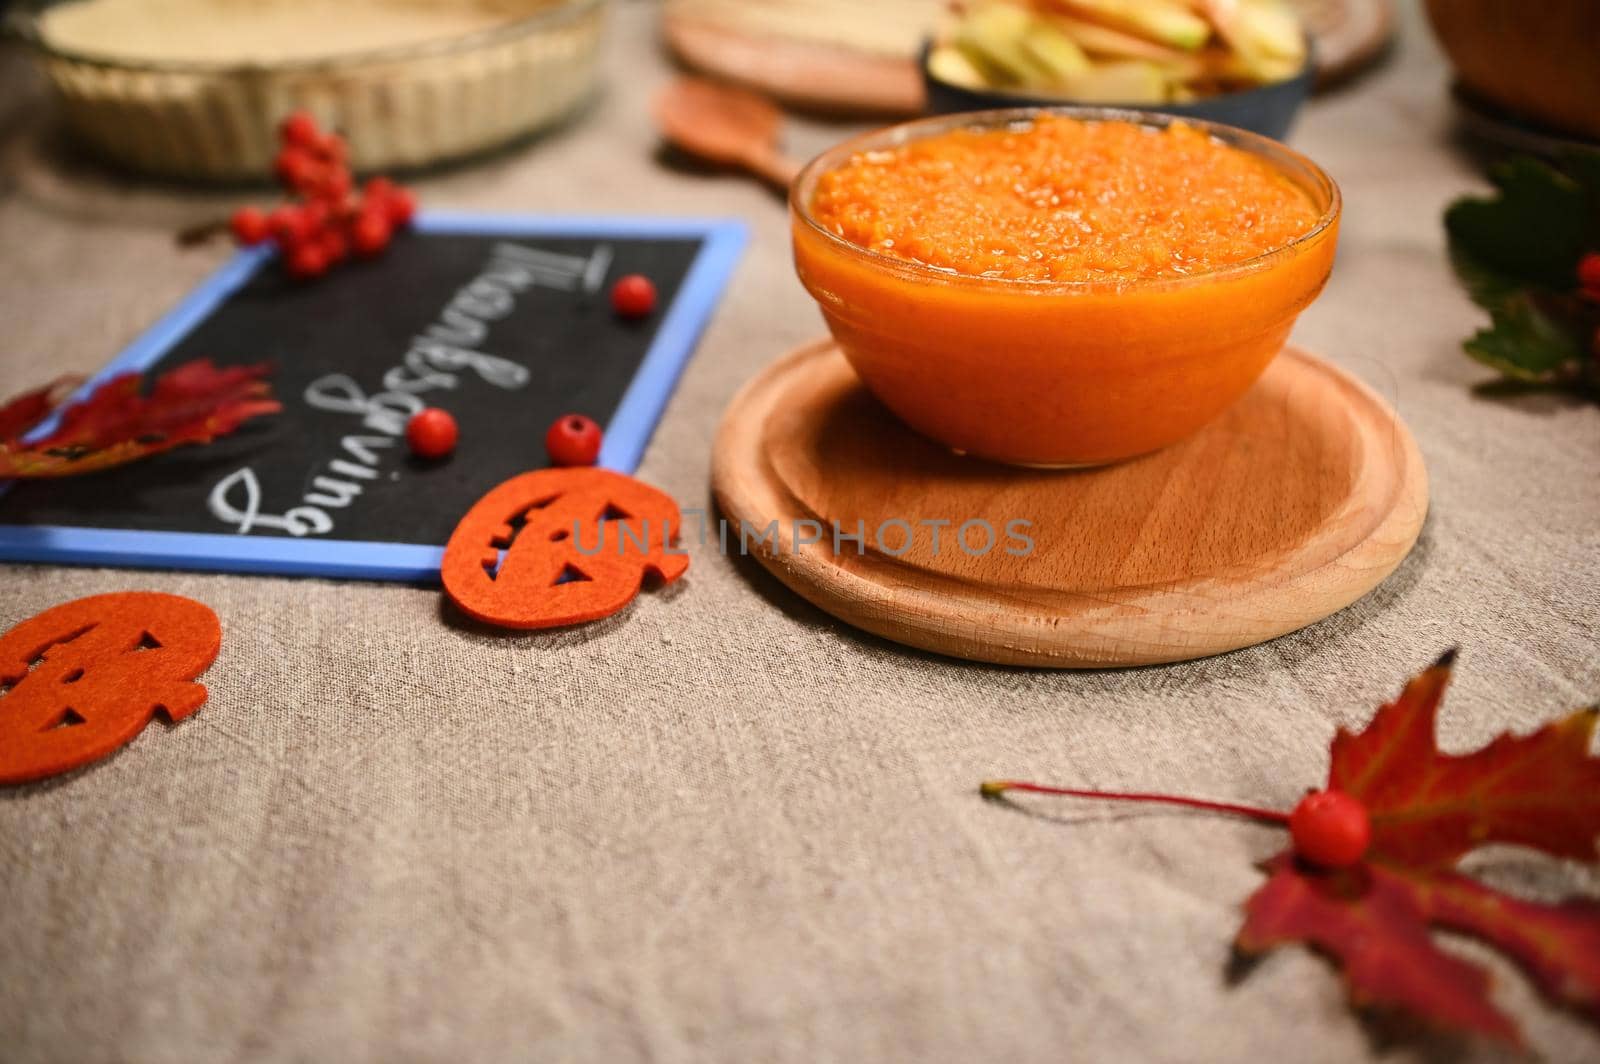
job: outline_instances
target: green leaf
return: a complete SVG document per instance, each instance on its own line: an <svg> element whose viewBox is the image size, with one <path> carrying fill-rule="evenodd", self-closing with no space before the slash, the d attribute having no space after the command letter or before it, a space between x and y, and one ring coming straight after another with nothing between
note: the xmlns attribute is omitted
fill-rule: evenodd
<svg viewBox="0 0 1600 1064"><path fill-rule="evenodd" d="M1600 250L1600 151L1583 148L1572 148L1561 157L1561 168L1580 185L1588 201L1587 230L1585 244L1588 250Z"/></svg>
<svg viewBox="0 0 1600 1064"><path fill-rule="evenodd" d="M1470 356L1506 375L1528 381L1550 382L1570 374L1584 355L1577 325L1541 307L1537 293L1516 280L1487 267L1458 246L1451 247L1453 268L1474 302L1490 312L1492 327L1481 330L1462 345Z"/></svg>
<svg viewBox="0 0 1600 1064"><path fill-rule="evenodd" d="M1501 311L1492 314L1491 328L1480 330L1462 345L1470 356L1508 376L1524 380L1548 383L1560 379L1577 370L1583 353L1581 347L1570 334L1541 311L1527 294L1523 293L1506 302Z"/></svg>
<svg viewBox="0 0 1600 1064"><path fill-rule="evenodd" d="M1467 198L1456 201L1446 212L1445 223L1454 250L1464 252L1487 268L1521 282L1566 292L1575 286L1577 264L1584 251L1591 206L1580 181L1536 160L1519 156L1494 169L1490 176L1500 193L1491 199Z"/></svg>
<svg viewBox="0 0 1600 1064"><path fill-rule="evenodd" d="M1450 246L1450 259L1455 272L1474 303L1492 312L1498 310L1508 301L1519 295L1525 287L1524 283L1491 269L1475 258L1457 243Z"/></svg>

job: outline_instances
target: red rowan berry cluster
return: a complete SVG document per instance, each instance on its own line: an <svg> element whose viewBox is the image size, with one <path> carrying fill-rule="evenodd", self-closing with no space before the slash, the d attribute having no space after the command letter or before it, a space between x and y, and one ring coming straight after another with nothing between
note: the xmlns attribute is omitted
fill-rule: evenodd
<svg viewBox="0 0 1600 1064"><path fill-rule="evenodd" d="M384 177L374 177L357 192L347 163L347 144L338 134L322 131L307 112L292 113L280 126L281 149L275 161L275 172L289 193L291 199L267 212L255 207L243 207L231 217L230 227L240 245L256 245L270 240L276 244L289 275L303 279L318 277L353 254L370 258L386 249L394 232L410 223L417 209L413 193Z"/></svg>

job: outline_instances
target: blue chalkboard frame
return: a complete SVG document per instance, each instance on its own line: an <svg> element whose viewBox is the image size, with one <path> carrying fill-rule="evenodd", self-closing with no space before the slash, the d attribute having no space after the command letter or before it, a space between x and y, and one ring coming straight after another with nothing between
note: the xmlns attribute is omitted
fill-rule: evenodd
<svg viewBox="0 0 1600 1064"><path fill-rule="evenodd" d="M548 216L427 210L416 218L418 232L480 235L682 239L700 239L704 243L608 425L599 465L624 472L634 472L676 385L733 272L749 236L746 226L738 220L610 216ZM345 540L46 526L0 525L0 561L266 574L423 583L438 583L442 546ZM274 254L269 248L242 249L118 355L79 391L85 394L108 376L147 368L247 282ZM49 432L48 422L36 431Z"/></svg>

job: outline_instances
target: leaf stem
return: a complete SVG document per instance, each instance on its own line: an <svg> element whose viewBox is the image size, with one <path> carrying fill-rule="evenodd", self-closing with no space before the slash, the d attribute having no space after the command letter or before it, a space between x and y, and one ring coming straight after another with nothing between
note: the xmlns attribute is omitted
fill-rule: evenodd
<svg viewBox="0 0 1600 1064"><path fill-rule="evenodd" d="M991 780L980 784L980 793L987 798L997 798L1012 790L1056 796L1165 804L1236 815L1274 824L1287 825L1289 813L1238 804L1162 794L1131 792L1116 792L1060 788L1021 781Z"/></svg>

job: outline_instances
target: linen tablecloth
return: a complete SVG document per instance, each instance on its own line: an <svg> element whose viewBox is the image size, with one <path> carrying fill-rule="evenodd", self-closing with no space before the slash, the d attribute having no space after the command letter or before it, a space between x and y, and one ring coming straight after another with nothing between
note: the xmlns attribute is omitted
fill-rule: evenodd
<svg viewBox="0 0 1600 1064"><path fill-rule="evenodd" d="M1383 70L1308 107L1292 140L1341 182L1346 202L1340 259L1326 294L1303 316L1295 338L1387 395L1417 435L1432 481L1432 510L1416 551L1378 591L1326 621L1264 646L1180 666L1083 673L989 667L933 657L858 634L796 598L751 563L696 545L688 578L606 622L548 634L496 635L451 624L436 590L359 583L26 566L0 566L0 628L75 596L146 587L211 604L226 628L206 707L177 727L158 722L107 762L51 782L0 790L0 1058L9 1061L356 1061L1353 1060L1378 1051L1393 1032L1353 1016L1334 968L1304 948L1278 950L1246 973L1230 965L1230 940L1281 832L1232 820L1099 805L1030 803L1034 816L980 800L976 782L997 775L1121 789L1157 789L1285 807L1323 779L1333 729L1358 724L1447 645L1463 651L1442 719L1442 743L1459 752L1590 703L1600 694L1600 410L1565 397L1477 388L1488 376L1458 350L1480 319L1446 268L1440 210L1483 179L1453 140L1446 69L1409 5L1398 52ZM754 240L652 443L639 474L689 506L707 506L710 445L723 406L763 364L823 331L819 315L792 275L782 203L739 177L682 171L656 160L647 97L671 73L654 40L654 5L623 4L611 28L608 91L581 120L520 150L419 184L425 203L502 210L740 215ZM224 259L224 246L175 250L171 232L245 200L118 180L60 150L42 87L14 48L0 53L0 394L101 364ZM1600 1060L1600 1035L1545 1005L1515 969L1481 946L1449 942L1494 970L1498 999L1550 1061ZM1595 870L1503 850L1468 861L1488 881L1541 898L1600 891ZM844 130L800 122L790 139L797 152L820 150ZM1402 1039L1393 1060L1446 1052L1445 1043Z"/></svg>

